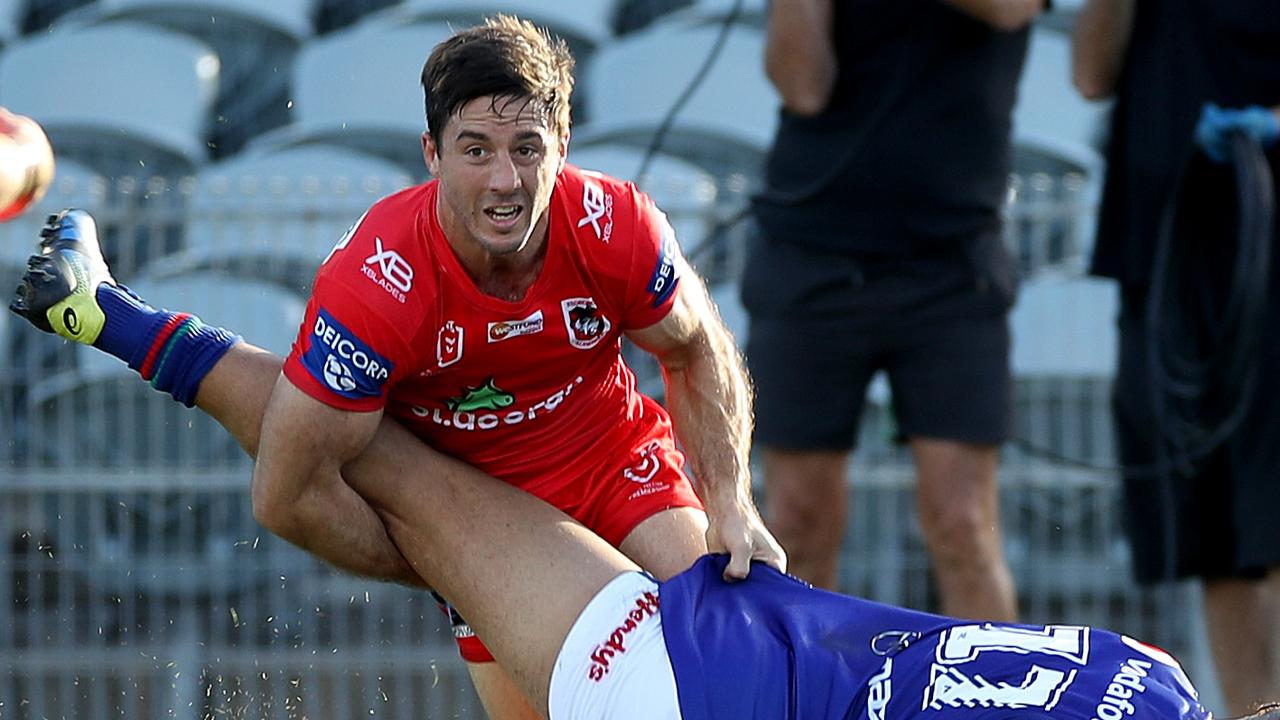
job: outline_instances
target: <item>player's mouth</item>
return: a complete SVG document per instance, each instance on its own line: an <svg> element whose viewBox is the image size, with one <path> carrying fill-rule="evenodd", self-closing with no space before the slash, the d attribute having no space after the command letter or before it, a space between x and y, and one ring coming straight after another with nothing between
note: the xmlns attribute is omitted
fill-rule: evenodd
<svg viewBox="0 0 1280 720"><path fill-rule="evenodd" d="M523 206L518 204L511 204L507 205L498 205L486 207L483 212L498 229L503 230L510 229L515 226L523 214L524 210Z"/></svg>

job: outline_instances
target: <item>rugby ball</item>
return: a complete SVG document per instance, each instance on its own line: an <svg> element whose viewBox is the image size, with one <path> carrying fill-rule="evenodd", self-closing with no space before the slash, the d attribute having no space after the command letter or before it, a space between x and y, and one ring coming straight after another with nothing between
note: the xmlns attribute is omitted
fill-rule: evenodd
<svg viewBox="0 0 1280 720"><path fill-rule="evenodd" d="M28 117L16 114L0 107L0 222L17 216L42 197L52 182L55 171L55 162L52 148L45 133L37 122Z"/></svg>

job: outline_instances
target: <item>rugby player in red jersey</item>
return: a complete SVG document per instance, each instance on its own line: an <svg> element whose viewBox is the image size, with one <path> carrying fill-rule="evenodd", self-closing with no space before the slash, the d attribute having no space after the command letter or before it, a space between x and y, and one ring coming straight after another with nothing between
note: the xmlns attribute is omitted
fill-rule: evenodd
<svg viewBox="0 0 1280 720"><path fill-rule="evenodd" d="M384 416L366 447L341 469L343 481L367 501L416 573L453 600L471 617L532 707L553 720L846 720L863 717L884 720L1213 720L1177 661L1161 650L1116 633L1079 626L1036 626L978 622L931 615L822 591L767 567L757 567L743 582L725 583L726 556L709 555L660 583L594 533L542 501L425 445L394 419ZM254 453L267 396L280 368L279 359L241 344L225 353L203 380L196 400ZM24 278L21 305L40 299L59 262L87 269L76 253L98 267L86 218L74 216L51 229L44 257ZM1250 720L1280 720L1280 705L1261 708ZM217 403L239 393L249 402ZM78 313L83 303L60 306Z"/></svg>
<svg viewBox="0 0 1280 720"><path fill-rule="evenodd" d="M101 260L88 216L74 211L54 221L15 307L39 326L121 357L158 388L214 414L257 457L253 485L254 512L265 527L340 567L369 576L422 585L371 506L344 481L339 470L364 451L384 415L394 417L429 445L551 503L594 530L659 579L683 571L709 549L730 553L726 576L746 577L752 558L784 569L786 557L763 525L751 499L748 466L750 397L739 357L699 278L687 267L666 218L634 186L567 166L572 59L564 45L524 21L502 17L452 36L434 49L422 73L428 128L422 139L424 159L436 179L377 202L343 237L318 272L303 326L280 376L279 360L185 314L154 310L114 282ZM462 623L455 631L490 717L532 717L535 712ZM622 334L657 357L663 367L669 413L639 392L621 354ZM206 377L247 370L275 385L263 417L267 388L243 382L202 384ZM476 532L484 532L485 507L460 509L473 514ZM698 487L686 476L677 434Z"/></svg>

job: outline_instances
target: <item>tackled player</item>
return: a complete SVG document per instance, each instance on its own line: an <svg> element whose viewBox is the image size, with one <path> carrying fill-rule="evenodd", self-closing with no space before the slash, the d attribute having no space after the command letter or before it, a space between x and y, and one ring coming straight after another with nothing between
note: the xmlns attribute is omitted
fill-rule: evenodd
<svg viewBox="0 0 1280 720"><path fill-rule="evenodd" d="M443 592L472 622L525 697L553 720L854 720L1126 720L1207 720L1211 718L1182 669L1167 653L1123 635L1079 626L1026 626L959 620L906 610L818 590L766 566L757 566L744 581L726 581L727 556L710 554L664 582L657 581L601 537L548 504L422 442L394 418L382 417L365 447L340 468L340 480L361 497L416 575ZM265 395L279 372L279 359L240 342L204 375L196 399L252 452L266 406ZM91 269L95 282L109 282L87 215L72 212L48 230L14 305L34 323L48 328L48 318L32 308L64 306L67 268ZM1280 705L1259 710L1254 720L1280 720ZM235 403L203 401L237 393L257 399Z"/></svg>

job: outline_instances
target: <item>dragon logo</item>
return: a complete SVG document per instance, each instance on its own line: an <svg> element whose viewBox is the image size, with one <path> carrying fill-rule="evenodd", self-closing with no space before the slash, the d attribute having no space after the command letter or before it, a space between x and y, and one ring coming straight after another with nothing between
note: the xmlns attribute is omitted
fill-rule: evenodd
<svg viewBox="0 0 1280 720"><path fill-rule="evenodd" d="M609 319L602 314L593 298L569 298L561 302L562 310L571 345L579 349L589 349L594 347L608 334L612 327Z"/></svg>
<svg viewBox="0 0 1280 720"><path fill-rule="evenodd" d="M511 406L515 401L515 396L502 390L496 386L494 378L490 377L478 387L465 387L460 397L450 399L445 403L448 409L454 411L471 412L483 410L497 410Z"/></svg>

